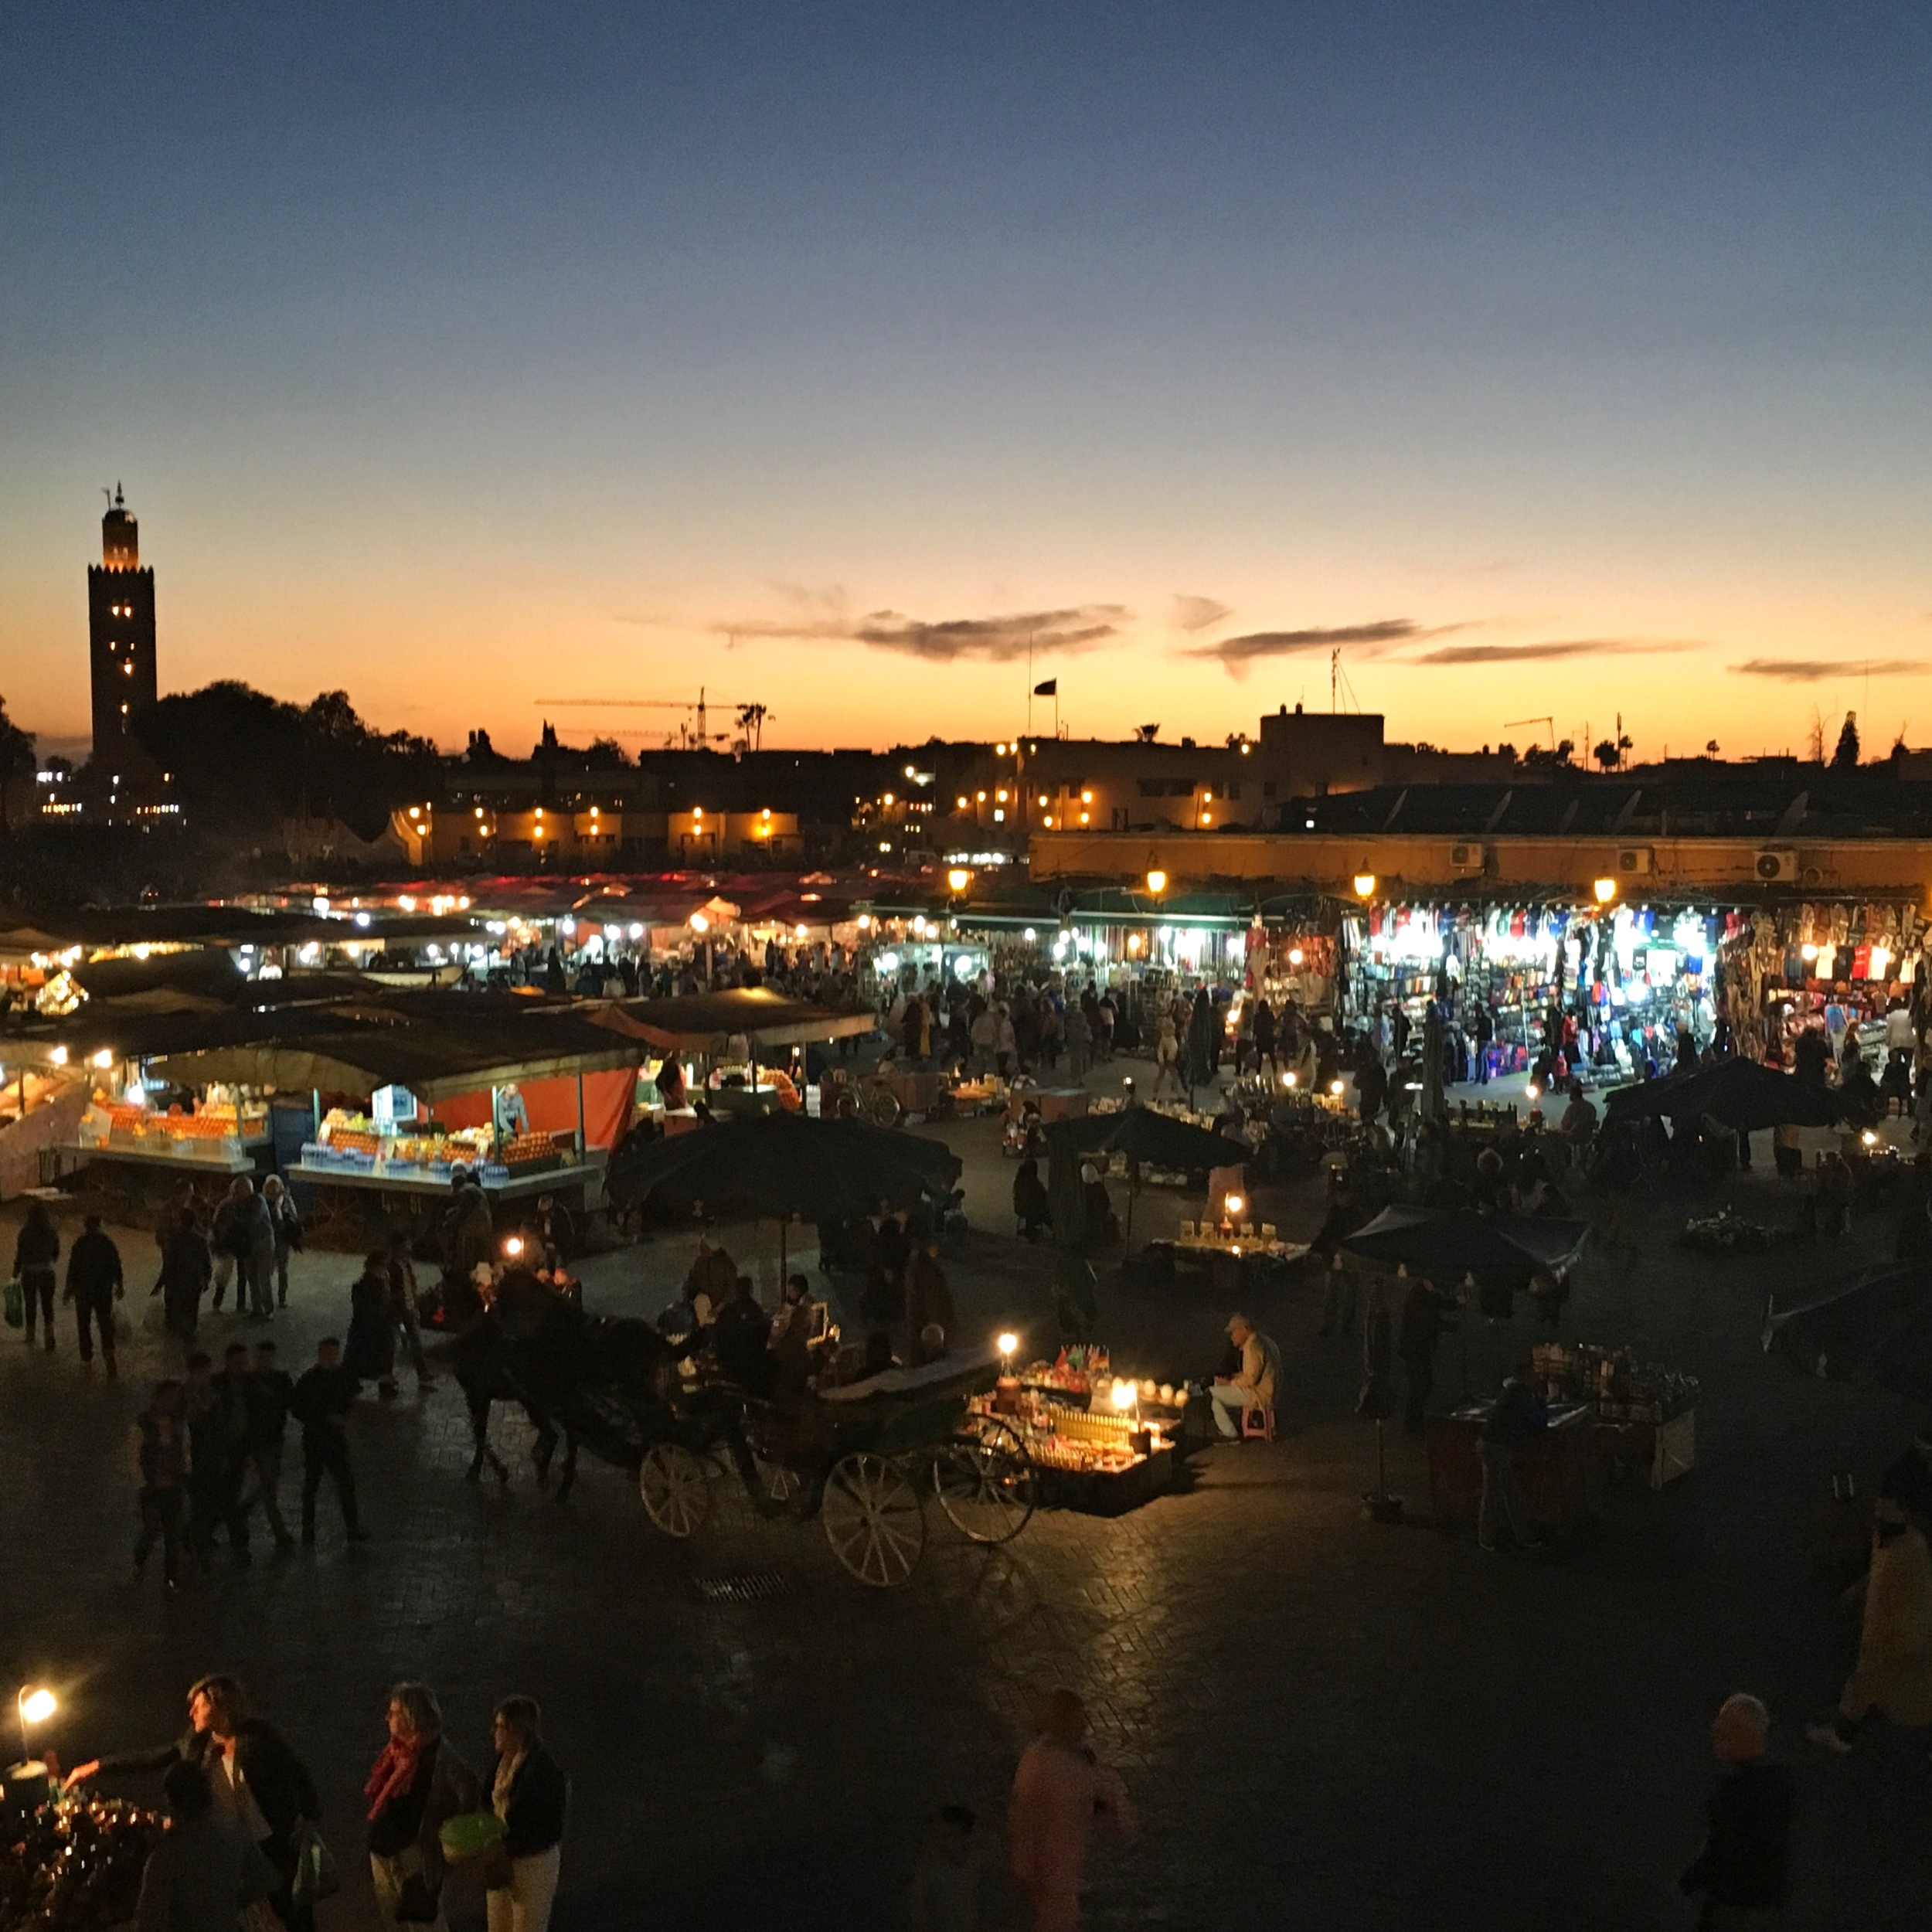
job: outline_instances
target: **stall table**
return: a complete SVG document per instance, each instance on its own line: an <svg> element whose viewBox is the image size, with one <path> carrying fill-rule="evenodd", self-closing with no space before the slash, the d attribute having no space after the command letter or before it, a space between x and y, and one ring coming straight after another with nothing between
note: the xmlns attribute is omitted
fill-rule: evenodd
<svg viewBox="0 0 1932 1932"><path fill-rule="evenodd" d="M1553 1404L1549 1428L1515 1451L1515 1464L1532 1519L1542 1527L1559 1530L1595 1519L1600 1512L1602 1475L1594 1410L1589 1404ZM1474 1519L1479 1506L1483 1480L1478 1443L1495 1404L1473 1403L1429 1419L1427 1438L1432 1514L1441 1526Z"/></svg>

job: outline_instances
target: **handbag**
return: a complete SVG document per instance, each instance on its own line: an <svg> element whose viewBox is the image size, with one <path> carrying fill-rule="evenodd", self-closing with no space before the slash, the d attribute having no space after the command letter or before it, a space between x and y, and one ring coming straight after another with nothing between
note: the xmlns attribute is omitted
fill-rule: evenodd
<svg viewBox="0 0 1932 1932"><path fill-rule="evenodd" d="M15 1328L22 1328L25 1319L25 1297L22 1284L16 1276L6 1281L4 1289L4 1317L6 1325Z"/></svg>
<svg viewBox="0 0 1932 1932"><path fill-rule="evenodd" d="M291 1898L298 1908L312 1909L315 1903L333 1896L341 1889L340 1874L335 1862L314 1821L304 1819L298 1822L293 1834L294 1869L291 1881Z"/></svg>

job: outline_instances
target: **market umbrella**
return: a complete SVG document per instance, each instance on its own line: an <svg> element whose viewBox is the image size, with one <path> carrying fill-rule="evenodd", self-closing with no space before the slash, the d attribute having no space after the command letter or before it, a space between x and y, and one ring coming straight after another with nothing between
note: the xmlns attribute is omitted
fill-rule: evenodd
<svg viewBox="0 0 1932 1932"><path fill-rule="evenodd" d="M940 1163L932 1150L936 1145L883 1130L852 1131L854 1124L781 1112L743 1117L651 1142L613 1162L606 1175L605 1194L621 1208L651 1199L671 1206L703 1208L760 1217L821 1222L855 1218L874 1211L882 1202L895 1207L912 1206L937 1189ZM958 1172L958 1163L948 1150L939 1148L946 1164L944 1185Z"/></svg>
<svg viewBox="0 0 1932 1932"><path fill-rule="evenodd" d="M1525 1287L1537 1274L1560 1274L1576 1261L1588 1232L1588 1223L1577 1220L1492 1216L1466 1209L1441 1212L1392 1206L1342 1243L1348 1250L1387 1264L1402 1264L1431 1279L1461 1281L1471 1276L1479 1284Z"/></svg>
<svg viewBox="0 0 1932 1932"><path fill-rule="evenodd" d="M1138 1102L1112 1115L1089 1116L1073 1124L1079 1131L1070 1138L1083 1152L1120 1152L1132 1163L1127 1233L1131 1239L1134 1200L1138 1195L1138 1168L1143 1165L1182 1173L1204 1173L1218 1167L1244 1164L1254 1153L1250 1145L1219 1131L1209 1131Z"/></svg>
<svg viewBox="0 0 1932 1932"><path fill-rule="evenodd" d="M1253 1148L1220 1132L1209 1131L1138 1103L1111 1115L1090 1116L1078 1123L1077 1143L1083 1152L1119 1152L1131 1161L1164 1169L1186 1173L1205 1172L1216 1167L1236 1164L1252 1158Z"/></svg>
<svg viewBox="0 0 1932 1932"><path fill-rule="evenodd" d="M1731 1057L1696 1070L1615 1091L1607 1103L1612 1117L1662 1114L1675 1121L1709 1116L1736 1132L1748 1133L1787 1125L1829 1127L1838 1121L1841 1110L1838 1097L1829 1091L1749 1059Z"/></svg>
<svg viewBox="0 0 1932 1932"><path fill-rule="evenodd" d="M1883 1385L1917 1400L1932 1401L1932 1335L1926 1327L1932 1315L1932 1263L1916 1261L1869 1268L1850 1284L1815 1301L1780 1312L1767 1298L1760 1340L1767 1353L1775 1349L1803 1372L1825 1379L1842 1379L1872 1372Z"/></svg>

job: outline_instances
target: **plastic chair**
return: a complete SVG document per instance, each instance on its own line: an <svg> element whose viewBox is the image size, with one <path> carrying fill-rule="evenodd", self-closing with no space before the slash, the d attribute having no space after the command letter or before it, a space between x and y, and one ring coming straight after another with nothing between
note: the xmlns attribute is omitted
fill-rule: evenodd
<svg viewBox="0 0 1932 1932"><path fill-rule="evenodd" d="M1241 1425L1241 1437L1243 1440L1255 1440L1272 1442L1275 1440L1275 1412L1272 1404L1243 1411Z"/></svg>

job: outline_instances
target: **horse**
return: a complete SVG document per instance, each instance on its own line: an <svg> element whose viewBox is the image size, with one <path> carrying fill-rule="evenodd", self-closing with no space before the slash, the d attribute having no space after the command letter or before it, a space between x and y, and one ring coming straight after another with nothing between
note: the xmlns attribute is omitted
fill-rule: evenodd
<svg viewBox="0 0 1932 1932"><path fill-rule="evenodd" d="M602 1460L633 1471L666 1425L677 1361L692 1345L669 1343L652 1325L637 1320L587 1317L579 1305L561 1299L525 1270L507 1274L488 1312L461 1335L454 1350L455 1372L469 1411L475 1451L465 1479L478 1482L486 1461L507 1487L509 1471L488 1442L489 1412L498 1400L521 1405L537 1434L532 1454L539 1488L546 1488L558 1442L565 1450L558 1499L566 1498L574 1483L580 1440Z"/></svg>

